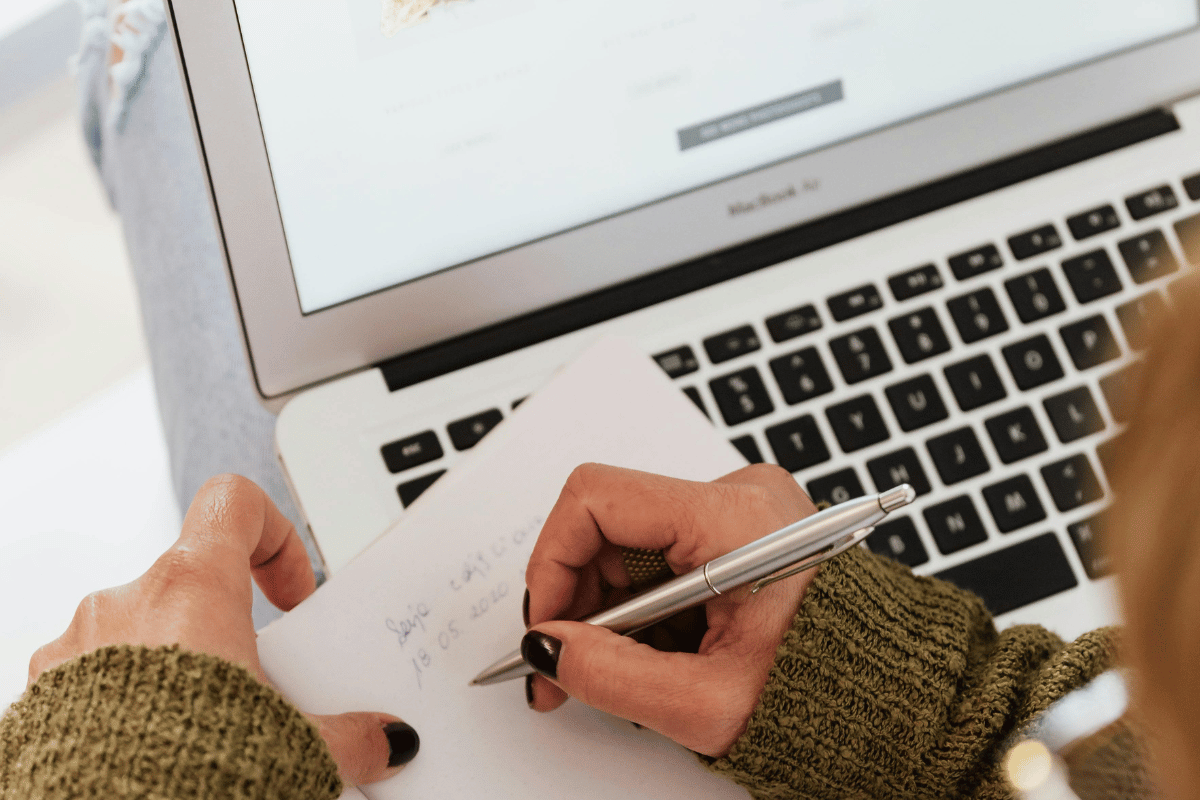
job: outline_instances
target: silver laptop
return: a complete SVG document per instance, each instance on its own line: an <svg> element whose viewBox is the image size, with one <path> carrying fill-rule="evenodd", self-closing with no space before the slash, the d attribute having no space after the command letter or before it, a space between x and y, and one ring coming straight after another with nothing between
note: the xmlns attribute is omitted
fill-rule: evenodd
<svg viewBox="0 0 1200 800"><path fill-rule="evenodd" d="M748 459L782 464L816 500L833 503L906 480L922 493L912 512L874 532L871 549L979 592L1003 624L1035 620L1069 635L1115 619L1109 567L1094 542L1110 489L1106 470L1123 424L1122 387L1136 368L1146 318L1171 310L1171 282L1200 260L1200 95L1200 20L1197 0L1012 0L1003 4L950 0L293 0L169 0L256 388L279 415L278 456L330 571L335 574L563 363L604 333L633 337Z"/></svg>

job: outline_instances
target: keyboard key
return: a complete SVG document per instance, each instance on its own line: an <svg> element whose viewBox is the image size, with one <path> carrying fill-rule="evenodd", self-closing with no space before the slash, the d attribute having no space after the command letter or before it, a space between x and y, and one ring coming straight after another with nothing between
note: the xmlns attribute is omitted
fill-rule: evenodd
<svg viewBox="0 0 1200 800"><path fill-rule="evenodd" d="M1022 474L983 489L984 499L1001 533L1008 533L1046 519L1046 513L1028 476Z"/></svg>
<svg viewBox="0 0 1200 800"><path fill-rule="evenodd" d="M1128 210L1132 218L1136 221L1177 208L1178 200L1172 188L1165 184L1160 187L1128 197L1125 201Z"/></svg>
<svg viewBox="0 0 1200 800"><path fill-rule="evenodd" d="M833 391L832 382L816 349L809 347L771 361L770 366L786 402L793 405Z"/></svg>
<svg viewBox="0 0 1200 800"><path fill-rule="evenodd" d="M499 409L490 410L450 423L447 428L451 440L457 450L464 451L474 447L489 432L502 421L503 417Z"/></svg>
<svg viewBox="0 0 1200 800"><path fill-rule="evenodd" d="M1102 547L1099 540L1101 517L1094 516L1068 526L1067 530L1089 578L1096 580L1112 573L1111 559Z"/></svg>
<svg viewBox="0 0 1200 800"><path fill-rule="evenodd" d="M1005 287L1022 323L1030 323L1056 314L1065 310L1065 304L1049 270L1044 268L1007 281Z"/></svg>
<svg viewBox="0 0 1200 800"><path fill-rule="evenodd" d="M757 443L752 435L747 434L736 438L730 441L734 445L750 464L756 464L765 462Z"/></svg>
<svg viewBox="0 0 1200 800"><path fill-rule="evenodd" d="M1009 238L1008 243L1011 251L1017 260L1024 260L1053 250L1062 246L1062 240L1053 224L1048 224L1041 227Z"/></svg>
<svg viewBox="0 0 1200 800"><path fill-rule="evenodd" d="M822 321L815 307L811 305L806 305L766 319L766 324L769 334L775 342L779 343L801 335L816 331L822 327Z"/></svg>
<svg viewBox="0 0 1200 800"><path fill-rule="evenodd" d="M1104 430L1105 424L1088 388L1083 386L1072 390L1046 398L1043 403L1060 441L1065 444Z"/></svg>
<svg viewBox="0 0 1200 800"><path fill-rule="evenodd" d="M684 394L690 399L703 414L711 420L711 417L699 391L695 386L690 386L683 389Z"/></svg>
<svg viewBox="0 0 1200 800"><path fill-rule="evenodd" d="M961 496L925 509L923 514L939 550L947 555L986 541L987 537L986 530L969 496Z"/></svg>
<svg viewBox="0 0 1200 800"><path fill-rule="evenodd" d="M818 507L833 506L864 495L865 492L854 469L848 468L832 474L809 481L806 488L809 496Z"/></svg>
<svg viewBox="0 0 1200 800"><path fill-rule="evenodd" d="M877 331L872 328L866 328L830 341L830 347L847 384L854 384L891 371L892 365Z"/></svg>
<svg viewBox="0 0 1200 800"><path fill-rule="evenodd" d="M1081 241L1092 236L1120 227L1120 220L1114 208L1110 205L1104 205L1083 213L1068 218L1067 223L1070 230L1075 239Z"/></svg>
<svg viewBox="0 0 1200 800"><path fill-rule="evenodd" d="M1162 232L1158 230L1153 230L1136 237L1120 242L1118 246L1127 267L1135 283L1142 284L1178 271L1179 265Z"/></svg>
<svg viewBox="0 0 1200 800"><path fill-rule="evenodd" d="M889 321L889 327L905 361L910 364L950 350L950 344L933 308L924 308Z"/></svg>
<svg viewBox="0 0 1200 800"><path fill-rule="evenodd" d="M886 440L890 434L874 400L871 395L864 395L830 407L825 412L843 451L849 453Z"/></svg>
<svg viewBox="0 0 1200 800"><path fill-rule="evenodd" d="M1116 313L1127 342L1132 349L1139 350L1144 349L1149 343L1147 337L1151 324L1167 313L1167 307L1162 295L1154 290L1144 295L1117 307Z"/></svg>
<svg viewBox="0 0 1200 800"><path fill-rule="evenodd" d="M986 420L985 426L1002 462L1006 464L1010 464L1048 450L1048 445L1031 409L1027 407L1022 407Z"/></svg>
<svg viewBox="0 0 1200 800"><path fill-rule="evenodd" d="M1061 328L1060 333L1068 351L1077 369L1083 371L1120 357L1120 350L1109 326L1104 317L1098 315Z"/></svg>
<svg viewBox="0 0 1200 800"><path fill-rule="evenodd" d="M883 304L882 298L877 288L873 284L868 284L829 298L827 302L831 313L835 321L843 321L881 308Z"/></svg>
<svg viewBox="0 0 1200 800"><path fill-rule="evenodd" d="M989 463L971 427L965 427L931 439L927 443L927 448L941 477L944 484L948 486L985 473L990 469Z"/></svg>
<svg viewBox="0 0 1200 800"><path fill-rule="evenodd" d="M897 518L891 518L876 527L866 540L867 546L872 552L911 567L916 567L928 561L928 555L920 539L914 523L910 517L904 516Z"/></svg>
<svg viewBox="0 0 1200 800"><path fill-rule="evenodd" d="M1046 466L1041 471L1044 480L1059 511L1066 512L1102 498L1103 492L1093 468L1085 455L1081 454Z"/></svg>
<svg viewBox="0 0 1200 800"><path fill-rule="evenodd" d="M381 447L381 454L390 473L394 474L424 464L442 457L444 453L435 432L431 430L396 441Z"/></svg>
<svg viewBox="0 0 1200 800"><path fill-rule="evenodd" d="M888 281L889 286L897 301L903 301L942 288L944 282L936 266L932 264L928 264L891 277Z"/></svg>
<svg viewBox="0 0 1200 800"><path fill-rule="evenodd" d="M1063 371L1048 339L1045 335L1039 335L1010 346L1003 348L1002 352L1018 386L1023 391L1063 377Z"/></svg>
<svg viewBox="0 0 1200 800"><path fill-rule="evenodd" d="M772 412L774 407L756 367L749 367L732 374L710 381L710 387L727 426L734 426Z"/></svg>
<svg viewBox="0 0 1200 800"><path fill-rule="evenodd" d="M972 343L1008 330L1008 324L991 289L985 288L964 296L951 299L947 304L949 310L964 343Z"/></svg>
<svg viewBox="0 0 1200 800"><path fill-rule="evenodd" d="M978 595L992 615L1000 615L1075 587L1079 584L1055 534L1047 533L1030 540L988 554L979 558L937 573L937 577Z"/></svg>
<svg viewBox="0 0 1200 800"><path fill-rule="evenodd" d="M1200 267L1200 213L1174 223L1174 228L1182 246L1185 257L1190 264Z"/></svg>
<svg viewBox="0 0 1200 800"><path fill-rule="evenodd" d="M683 346L672 350L655 355L654 359L669 377L674 379L699 370L699 362L690 346Z"/></svg>
<svg viewBox="0 0 1200 800"><path fill-rule="evenodd" d="M830 454L813 416L807 415L766 429L765 433L779 465L791 472L797 472L829 460Z"/></svg>
<svg viewBox="0 0 1200 800"><path fill-rule="evenodd" d="M761 342L751 326L747 325L717 335L704 340L703 344L712 364L718 364L757 350L761 348Z"/></svg>
<svg viewBox="0 0 1200 800"><path fill-rule="evenodd" d="M946 367L944 372L960 408L965 412L1006 398L1006 391L988 355L984 354Z"/></svg>
<svg viewBox="0 0 1200 800"><path fill-rule="evenodd" d="M1114 419L1120 423L1129 421L1129 396L1140 377L1142 366L1140 362L1134 362L1099 381L1100 387Z"/></svg>
<svg viewBox="0 0 1200 800"><path fill-rule="evenodd" d="M888 387L885 392L902 430L907 432L929 425L947 418L948 413L931 376L923 375L913 379Z"/></svg>
<svg viewBox="0 0 1200 800"><path fill-rule="evenodd" d="M948 258L949 264L955 277L959 280L964 280L1000 268L1003 264L1003 259L995 245L989 244Z"/></svg>
<svg viewBox="0 0 1200 800"><path fill-rule="evenodd" d="M866 465L878 492L882 492L905 483L910 484L918 496L929 493L931 489L929 481L915 451L910 447L871 460Z"/></svg>
<svg viewBox="0 0 1200 800"><path fill-rule="evenodd" d="M403 508L407 508L438 479L445 474L446 470L440 470L430 474L399 485L397 489Z"/></svg>
<svg viewBox="0 0 1200 800"><path fill-rule="evenodd" d="M1183 186L1189 198L1194 201L1200 199L1200 173L1183 179Z"/></svg>
<svg viewBox="0 0 1200 800"><path fill-rule="evenodd" d="M1080 303L1087 303L1120 291L1122 285L1110 258L1105 250L1097 250L1063 262L1062 267L1076 297Z"/></svg>

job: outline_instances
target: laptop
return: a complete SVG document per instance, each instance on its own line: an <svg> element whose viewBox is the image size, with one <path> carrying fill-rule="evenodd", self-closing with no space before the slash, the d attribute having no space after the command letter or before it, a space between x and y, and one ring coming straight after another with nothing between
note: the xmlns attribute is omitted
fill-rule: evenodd
<svg viewBox="0 0 1200 800"><path fill-rule="evenodd" d="M1111 489L1106 475L1127 414L1120 397L1138 364L1146 319L1172 311L1172 283L1200 262L1200 5L1194 0L1020 0L989 4L944 0L745 0L168 0L256 389L278 416L278 458L330 572L334 575L563 364L605 334L633 339L748 459L782 464L817 502L834 503L907 481L921 494L911 511L873 532L872 550L977 591L1003 624L1038 621L1069 636L1116 619L1110 567L1094 542Z"/></svg>

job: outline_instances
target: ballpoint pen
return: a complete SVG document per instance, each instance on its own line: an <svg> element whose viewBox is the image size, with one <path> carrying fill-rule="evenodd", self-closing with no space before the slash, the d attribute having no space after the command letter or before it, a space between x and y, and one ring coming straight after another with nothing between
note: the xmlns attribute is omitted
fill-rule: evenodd
<svg viewBox="0 0 1200 800"><path fill-rule="evenodd" d="M911 486L903 484L882 493L850 500L796 522L633 597L613 607L584 618L582 622L601 626L620 634L633 633L689 608L702 604L728 591L751 583L752 594L769 584L809 569L859 543L891 512L912 502L917 495ZM495 662L472 680L470 685L488 685L523 677L533 672L517 650Z"/></svg>

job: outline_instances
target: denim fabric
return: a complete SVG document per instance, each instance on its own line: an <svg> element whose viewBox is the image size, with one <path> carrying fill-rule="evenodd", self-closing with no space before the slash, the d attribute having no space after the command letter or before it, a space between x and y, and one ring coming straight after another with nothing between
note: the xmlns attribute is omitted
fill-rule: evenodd
<svg viewBox="0 0 1200 800"><path fill-rule="evenodd" d="M133 0L111 9L105 0L80 0L85 16L83 40L77 62L83 132L113 204L120 215L136 284L177 498L184 509L203 482L214 474L232 471L260 484L300 531L321 580L320 558L287 491L272 445L274 416L261 406L254 391L240 337L240 324L229 290L223 256L177 60L170 42L161 0ZM270 607L256 594L255 622L259 626L270 619ZM124 57L110 66L109 45L115 41Z"/></svg>

